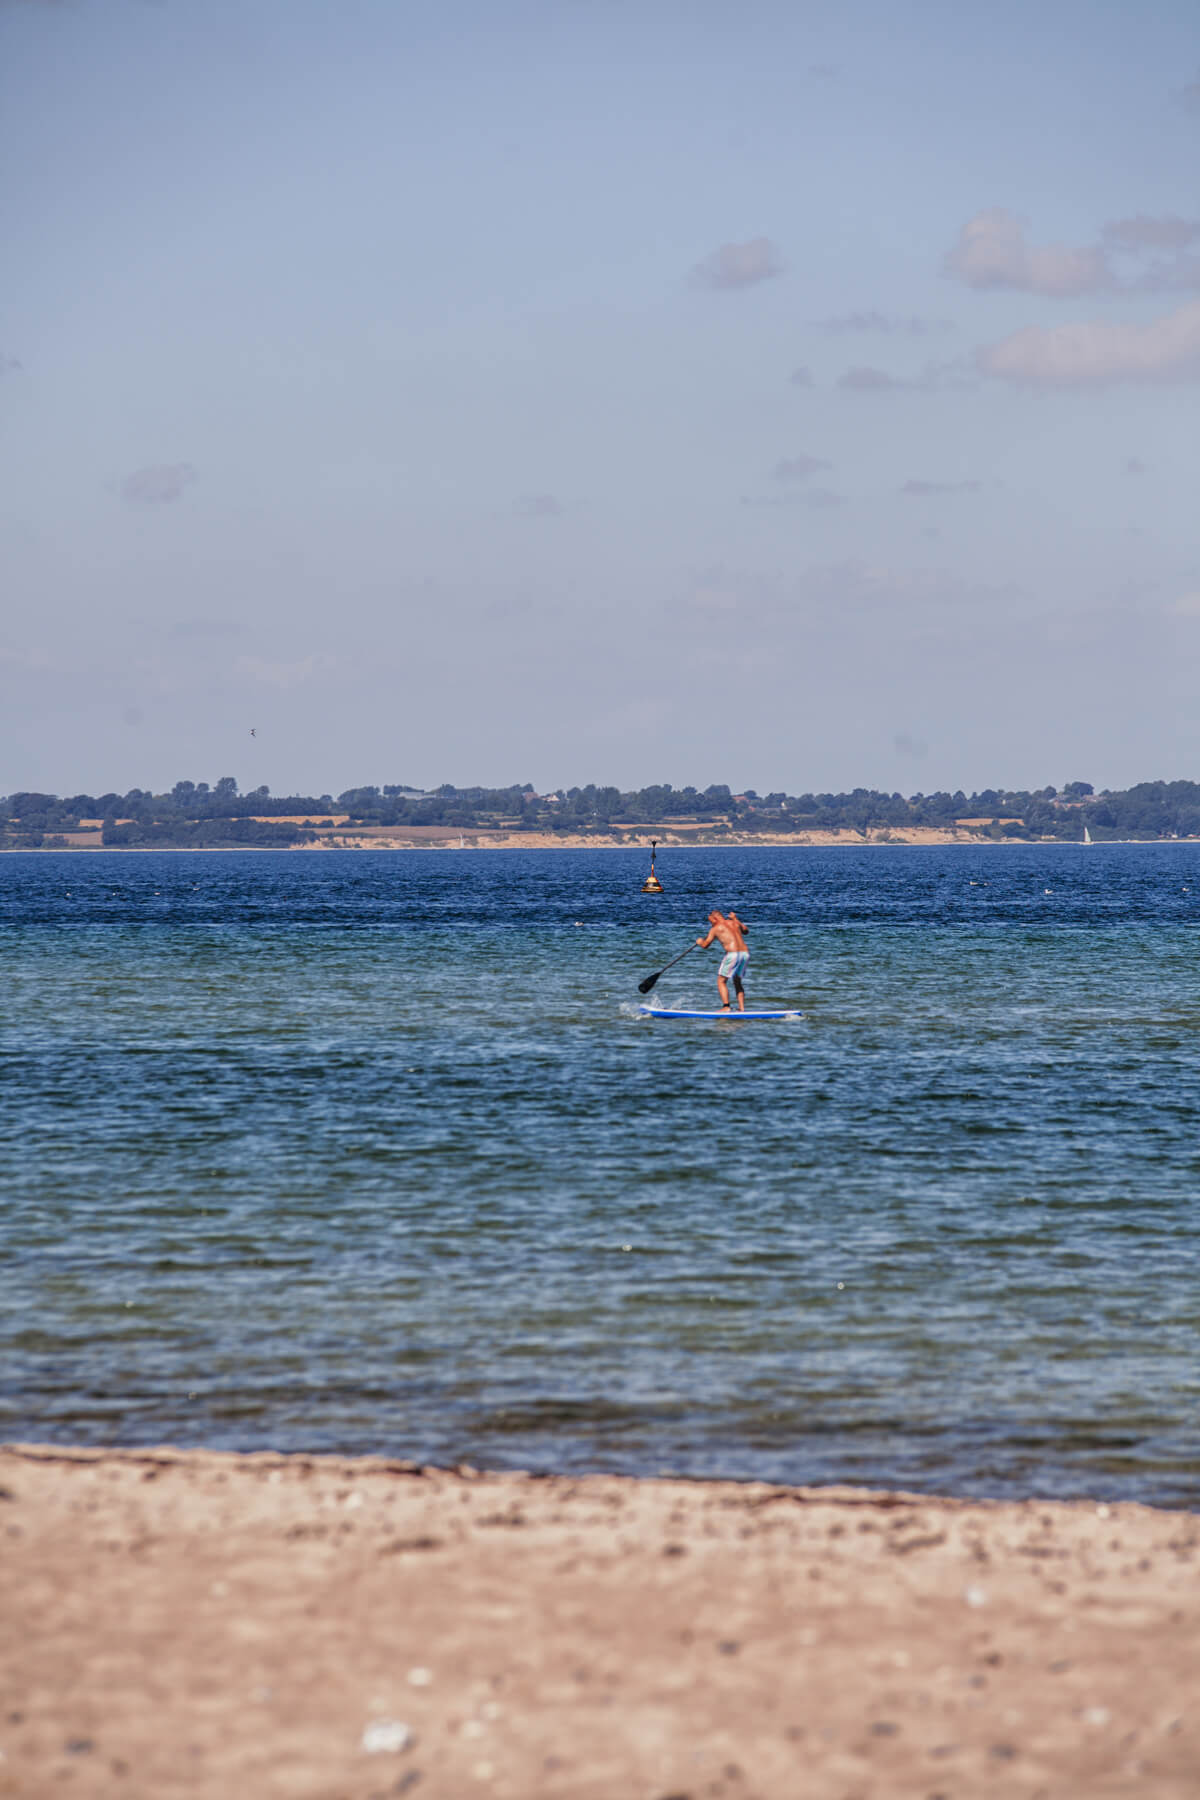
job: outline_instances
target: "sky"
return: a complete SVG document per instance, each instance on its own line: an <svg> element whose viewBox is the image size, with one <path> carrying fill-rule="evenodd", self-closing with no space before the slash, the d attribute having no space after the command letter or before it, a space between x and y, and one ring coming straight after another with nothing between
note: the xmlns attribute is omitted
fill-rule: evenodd
<svg viewBox="0 0 1200 1800"><path fill-rule="evenodd" d="M1192 0L1016 0L1002 7L923 1L438 0L0 0L0 792L162 789L182 778L321 794L363 784L730 784L736 791L1028 787L1200 776L1200 13Z"/></svg>

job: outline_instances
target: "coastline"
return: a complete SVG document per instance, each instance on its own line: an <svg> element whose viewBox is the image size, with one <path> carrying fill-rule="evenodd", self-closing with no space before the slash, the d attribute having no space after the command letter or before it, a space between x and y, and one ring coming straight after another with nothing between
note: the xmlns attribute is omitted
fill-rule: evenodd
<svg viewBox="0 0 1200 1800"><path fill-rule="evenodd" d="M339 833L324 834L315 842L286 845L169 845L106 846L98 841L1 849L0 857L7 856L106 852L123 856L146 854L319 853L340 850L364 851L463 850L650 850L653 841L659 850L697 849L701 850L771 848L975 847L984 849L1058 845L1079 849L1099 849L1111 844L1136 845L1200 842L1197 838L1102 839L1086 846L1076 840L1047 837L991 838L985 834L932 828L860 833L855 830L766 834L731 833L714 836L652 835L650 830L603 836L529 832L448 832L420 827L428 835L379 829L378 835Z"/></svg>
<svg viewBox="0 0 1200 1800"><path fill-rule="evenodd" d="M1 1795L40 1796L68 1781L73 1794L366 1800L394 1795L751 1800L1128 1794L1182 1800L1200 1788L1200 1516L1125 1503L969 1501L854 1489L438 1470L381 1458L11 1446L0 1448L5 1606L0 1612Z"/></svg>

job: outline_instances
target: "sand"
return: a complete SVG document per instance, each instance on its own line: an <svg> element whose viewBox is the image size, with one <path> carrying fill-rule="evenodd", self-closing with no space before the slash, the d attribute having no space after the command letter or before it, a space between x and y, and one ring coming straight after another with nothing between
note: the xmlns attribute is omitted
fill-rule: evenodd
<svg viewBox="0 0 1200 1800"><path fill-rule="evenodd" d="M653 842L660 848L820 848L891 844L927 846L1011 844L1017 842L1059 842L1055 839L992 839L980 831L930 827L882 828L860 832L854 829L802 830L788 832L715 830L710 826L659 828L627 825L602 834L428 826L372 826L318 831L311 841L282 847L294 851L448 849L650 849ZM123 855L183 851L220 853L275 849L280 846L141 845L120 847ZM39 854L54 850L104 850L99 830L53 834L57 842L27 854Z"/></svg>
<svg viewBox="0 0 1200 1800"><path fill-rule="evenodd" d="M1095 1800L1116 1795L1193 1800L1200 1791L1200 1517L1131 1505L971 1503L856 1490L443 1472L382 1460L9 1448L0 1452L0 1795L353 1799L570 1796L596 1800L967 1800L973 1796Z"/></svg>

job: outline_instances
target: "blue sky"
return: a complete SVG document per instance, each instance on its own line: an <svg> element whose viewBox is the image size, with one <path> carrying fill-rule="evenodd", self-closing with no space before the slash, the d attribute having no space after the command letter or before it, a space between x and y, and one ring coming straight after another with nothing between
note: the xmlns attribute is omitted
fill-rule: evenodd
<svg viewBox="0 0 1200 1800"><path fill-rule="evenodd" d="M158 787L180 778L331 791L362 782L727 782L791 790L1131 782L1200 772L1200 514L1195 498L1200 354L1200 14L1184 4L729 6L588 0L420 8L378 0L0 0L3 287L0 297L0 790Z"/></svg>

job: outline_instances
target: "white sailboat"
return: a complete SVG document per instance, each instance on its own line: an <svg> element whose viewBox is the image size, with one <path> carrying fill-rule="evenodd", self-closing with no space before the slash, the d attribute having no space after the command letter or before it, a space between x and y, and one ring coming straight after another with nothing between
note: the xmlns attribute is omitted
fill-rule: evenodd
<svg viewBox="0 0 1200 1800"><path fill-rule="evenodd" d="M1083 842L1085 845L1089 845L1093 843L1088 827L1085 822L1083 829Z"/></svg>

